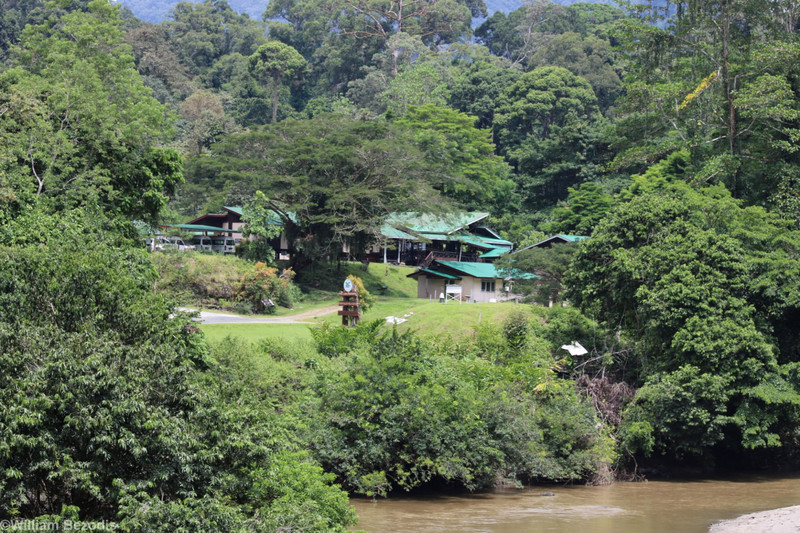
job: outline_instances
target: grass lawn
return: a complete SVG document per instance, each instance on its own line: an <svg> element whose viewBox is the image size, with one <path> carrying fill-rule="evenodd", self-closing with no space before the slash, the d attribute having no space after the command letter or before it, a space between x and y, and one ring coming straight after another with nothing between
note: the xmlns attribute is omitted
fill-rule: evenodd
<svg viewBox="0 0 800 533"><path fill-rule="evenodd" d="M411 314L405 323L398 325L399 331L414 330L423 335L441 335L472 334L480 322L500 323L516 304L512 303L452 303L444 304L416 298L380 298L374 307L362 316L363 321L382 320L390 316L402 317L407 314ZM200 326L209 341L214 342L221 340L230 335L248 342L257 342L266 338L283 338L293 340L311 340L309 329L314 324L209 324ZM319 323L323 321L332 324L339 324L341 319L335 313L320 317L305 319L309 322Z"/></svg>
<svg viewBox="0 0 800 533"><path fill-rule="evenodd" d="M389 316L402 317L407 314L411 314L404 323L398 325L398 330L403 331L411 329L425 335L455 334L472 333L480 322L487 321L500 323L515 306L514 302L500 303L464 303L460 304L452 302L445 304L429 300L413 298L381 298L373 308L362 316L362 320L384 319ZM338 318L334 314L322 318L327 322L338 323Z"/></svg>
<svg viewBox="0 0 800 533"><path fill-rule="evenodd" d="M213 343L218 342L229 336L236 338L243 341L256 343L266 338L283 338L289 340L311 340L309 325L305 324L207 324L199 326L207 340Z"/></svg>

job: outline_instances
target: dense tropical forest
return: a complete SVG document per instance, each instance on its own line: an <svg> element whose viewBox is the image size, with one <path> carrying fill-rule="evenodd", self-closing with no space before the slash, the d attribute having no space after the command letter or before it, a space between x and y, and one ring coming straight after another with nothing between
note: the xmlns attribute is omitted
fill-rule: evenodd
<svg viewBox="0 0 800 533"><path fill-rule="evenodd" d="M125 7L103 0L1 0L0 5L0 416L0 519L108 521L125 531L343 531L356 522L347 494L378 496L424 488L453 490L554 481L601 483L641 477L641 467L772 468L800 465L800 4L792 0L687 0L660 5L529 2L514 10L489 13L483 0L271 0L256 18L239 14L223 0L176 4L160 24L140 21ZM207 341L163 280L189 276L186 264L171 269L144 250L139 228L186 220L229 206L242 206L256 240L229 262L243 273L236 297L291 305L344 245L359 260L391 211L490 211L492 226L519 249L556 233L590 236L584 241L506 255L498 264L505 269L538 274L519 286L531 305L517 305L500 320L449 337L392 329L377 320L349 329L324 325L312 331L312 343ZM286 263L263 245L278 216L296 251ZM589 353L570 357L559 347L579 338Z"/></svg>

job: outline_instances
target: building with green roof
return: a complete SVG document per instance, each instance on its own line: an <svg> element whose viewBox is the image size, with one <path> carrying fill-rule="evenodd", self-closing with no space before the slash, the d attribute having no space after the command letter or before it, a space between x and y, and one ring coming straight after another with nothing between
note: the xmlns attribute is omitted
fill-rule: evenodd
<svg viewBox="0 0 800 533"><path fill-rule="evenodd" d="M390 214L381 229L380 242L371 248L368 256L368 260L427 266L434 260L439 259L468 262L492 261L501 255L512 250L514 244L504 239L484 225L490 213L480 212L470 212L439 214L405 212Z"/></svg>
<svg viewBox="0 0 800 533"><path fill-rule="evenodd" d="M536 247L539 248L550 248L553 244L574 243L588 239L588 236L574 235L558 234L533 244L520 249L516 252L529 249Z"/></svg>
<svg viewBox="0 0 800 533"><path fill-rule="evenodd" d="M513 293L514 280L536 278L533 274L520 272L512 276L505 276L491 262L473 262L438 260L433 260L430 265L420 268L408 276L416 279L418 284L418 297L448 301L452 300L468 302L496 302L515 299L519 296Z"/></svg>

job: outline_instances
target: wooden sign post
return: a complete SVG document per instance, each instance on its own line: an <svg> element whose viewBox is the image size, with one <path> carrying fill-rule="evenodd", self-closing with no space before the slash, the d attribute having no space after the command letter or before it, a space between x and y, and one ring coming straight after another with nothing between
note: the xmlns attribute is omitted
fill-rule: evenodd
<svg viewBox="0 0 800 533"><path fill-rule="evenodd" d="M344 291L339 293L343 300L337 304L341 307L337 314L342 317L342 326L351 327L359 323L361 314L358 298L358 293L355 286L350 279L346 279L344 285Z"/></svg>

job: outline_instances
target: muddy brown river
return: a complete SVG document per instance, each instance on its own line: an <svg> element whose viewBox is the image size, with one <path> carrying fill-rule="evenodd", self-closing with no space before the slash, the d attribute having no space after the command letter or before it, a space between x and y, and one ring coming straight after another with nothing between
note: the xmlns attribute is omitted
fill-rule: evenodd
<svg viewBox="0 0 800 533"><path fill-rule="evenodd" d="M370 533L527 533L550 532L611 533L660 533L705 532L715 522L749 513L800 504L800 474L787 476L746 476L726 479L677 481L651 481L639 483L620 483L599 487L571 486L539 486L522 489L506 489L477 494L413 497L395 497L385 500L351 499L360 518L357 528ZM542 496L551 491L555 496Z"/></svg>

